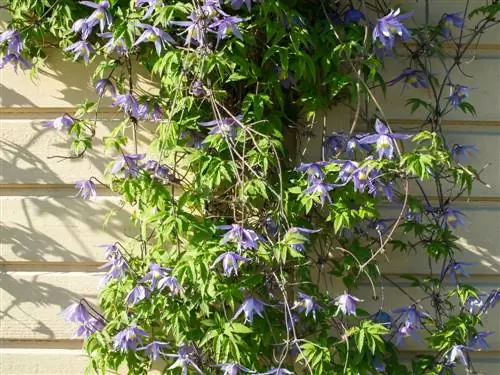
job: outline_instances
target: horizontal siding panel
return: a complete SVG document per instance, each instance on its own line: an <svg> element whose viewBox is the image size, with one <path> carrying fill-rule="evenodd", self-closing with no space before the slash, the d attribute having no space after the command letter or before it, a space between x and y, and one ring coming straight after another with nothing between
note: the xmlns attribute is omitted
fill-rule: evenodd
<svg viewBox="0 0 500 375"><path fill-rule="evenodd" d="M0 261L51 262L94 262L103 260L103 249L97 245L123 240L124 233L133 234L127 212L120 208L118 197L103 197L90 202L73 196L36 196L21 197L17 196L0 196L0 209L2 213L2 229L0 257ZM113 210L115 214L104 228L105 216Z"/></svg>
<svg viewBox="0 0 500 375"><path fill-rule="evenodd" d="M60 349L0 349L0 373L3 375L29 375L33 374L42 375L53 375L84 374L86 368L89 363L89 359L82 353L82 350Z"/></svg>
<svg viewBox="0 0 500 375"><path fill-rule="evenodd" d="M0 309L3 313L0 322L1 338L18 340L27 339L35 340L62 339L72 339L76 328L66 323L64 319L59 315L66 307L82 298L88 299L90 303L95 303L95 299L98 292L98 283L103 274L97 273L71 272L1 272L0 277Z"/></svg>
<svg viewBox="0 0 500 375"><path fill-rule="evenodd" d="M401 307L412 305L414 303L410 299L397 288L385 280L382 281L384 287L381 293L379 282L375 281L375 286L379 294L375 300L373 296L372 286L364 285L358 290L352 293L356 296L364 300L357 305L361 308L370 312L377 312L383 305L383 310L389 312ZM500 320L498 317L498 306L484 317L484 327L476 327L481 331L492 331L497 333L488 337L487 341L490 347L484 354L490 351L496 351L500 350ZM412 338L407 338L402 342L401 349L405 351L427 350L427 343L425 340L425 331L419 331L420 342ZM396 278L392 280L398 282L416 301L426 296L419 288L414 288L410 287L408 281L400 280ZM494 284L486 282L478 282L474 280L470 280L470 284L474 285L481 290L488 293L493 288L498 287L498 283ZM425 299L420 305L433 317L433 311L430 305L430 299Z"/></svg>
<svg viewBox="0 0 500 375"><path fill-rule="evenodd" d="M451 76L451 82L470 87L468 101L474 106L477 112L477 116L466 115L460 110L454 110L445 116L447 120L479 120L496 121L500 120L500 92L497 87L500 80L500 57L489 59L479 57L461 65L461 69L467 76L456 69ZM408 118L423 119L424 110L418 110L411 116L409 107L405 106L407 99L417 97L426 100L431 97L430 92L423 88L416 89L409 86L403 90L403 82L388 88L386 98L379 91L378 100L387 118ZM400 75L404 68L409 67L401 61L387 60L384 75L388 81ZM433 63L434 69L433 73L440 77L444 74L442 63L434 59ZM445 99L451 94L448 86L445 90L443 97Z"/></svg>
<svg viewBox="0 0 500 375"><path fill-rule="evenodd" d="M103 137L107 136L112 128L118 124L116 117L105 122L98 122L96 136L92 149L88 150L83 158L75 159L48 159L54 156L70 156L71 139L66 135L51 129L42 128L45 122L62 114L54 114L54 117L40 117L36 119L4 119L0 128L0 184L18 183L31 184L74 184L76 180L87 179L93 176L102 180L104 172L109 163L116 159L116 154L112 155L104 151ZM145 146L151 142L153 126L140 128L138 135L139 149L145 149ZM128 150L132 153L133 145L129 143Z"/></svg>
<svg viewBox="0 0 500 375"><path fill-rule="evenodd" d="M500 233L499 229L500 215L500 203L487 204L483 203L464 203L460 202L453 206L453 207L462 211L465 216L465 226L462 228L457 228L456 233L459 239L457 244L462 251L456 253L457 261L471 262L476 264L466 268L471 274L486 275L498 275L500 271ZM425 255L425 249L418 252L403 253L388 251L389 263L381 255L379 258L383 272L394 274L399 273L407 273L424 274L429 272L427 258ZM386 211L388 217L396 217L397 211L391 209ZM435 265L433 270L439 272L439 266Z"/></svg>

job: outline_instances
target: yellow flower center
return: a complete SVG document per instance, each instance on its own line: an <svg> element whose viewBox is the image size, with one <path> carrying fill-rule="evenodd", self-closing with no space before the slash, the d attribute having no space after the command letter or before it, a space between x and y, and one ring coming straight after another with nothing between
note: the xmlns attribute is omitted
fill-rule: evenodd
<svg viewBox="0 0 500 375"><path fill-rule="evenodd" d="M151 33L148 37L148 40L151 42L155 42L157 40L157 36L155 34Z"/></svg>

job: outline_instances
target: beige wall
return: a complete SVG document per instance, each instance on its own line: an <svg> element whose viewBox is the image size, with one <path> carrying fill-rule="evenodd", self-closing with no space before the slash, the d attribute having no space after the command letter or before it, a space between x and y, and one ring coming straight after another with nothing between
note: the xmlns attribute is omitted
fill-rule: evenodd
<svg viewBox="0 0 500 375"><path fill-rule="evenodd" d="M127 225L117 197L105 195L92 202L75 199L74 181L102 174L109 159L99 145L82 160L49 161L46 156L67 154L68 142L63 135L42 128L43 122L73 110L82 98L95 99L95 94L86 81L87 69L81 65L49 58L49 68L42 71L35 85L23 72L16 76L9 67L0 71L0 193L1 237L0 260L0 374L82 374L87 360L81 356L81 341L73 338L73 329L57 315L61 310L82 296L94 301L99 277L95 270L102 260L102 250L95 246L118 239ZM478 117L472 119L458 112L452 114L445 128L454 142L478 144L480 152L473 162L478 168L488 161L492 163L485 175L492 188L478 186L470 202L459 202L460 207L467 215L467 227L460 231L463 260L481 262L472 272L471 282L485 289L500 285L500 29L485 35L475 57L463 69L475 78L460 81L476 89L471 91L471 100L478 110ZM391 262L384 266L385 272L395 276L409 272L419 275L427 271L425 261L419 256L404 256L390 255ZM402 106L404 95L396 90L384 105L394 127L412 125L419 115L409 116ZM500 374L500 334L490 338L491 350L477 354L479 370L491 375ZM434 1L436 15L443 10L450 12L460 10L464 1ZM386 299L392 307L408 303L394 288L386 286ZM488 315L488 328L500 333L500 308ZM119 118L109 110L97 135L105 134L109 122ZM104 217L112 209L119 213L103 228ZM419 344L412 344L402 349L406 351L419 350ZM379 301L367 302L375 307ZM477 5L483 1L471 1Z"/></svg>

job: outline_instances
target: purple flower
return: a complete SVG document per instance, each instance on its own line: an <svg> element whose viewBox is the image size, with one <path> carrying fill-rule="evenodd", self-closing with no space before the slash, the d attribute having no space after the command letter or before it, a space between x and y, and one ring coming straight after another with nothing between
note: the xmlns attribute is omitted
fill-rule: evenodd
<svg viewBox="0 0 500 375"><path fill-rule="evenodd" d="M486 308L494 308L496 305L499 300L500 302L500 289L493 289L486 298L485 303L484 303Z"/></svg>
<svg viewBox="0 0 500 375"><path fill-rule="evenodd" d="M360 302L364 301L358 298L351 295L346 292L343 292L345 293L335 298L335 303L338 305L337 314L339 310L345 315L356 315L356 302Z"/></svg>
<svg viewBox="0 0 500 375"><path fill-rule="evenodd" d="M100 331L105 327L105 323L100 319L94 317L90 317L88 321L83 324L79 326L75 333L74 337L81 337L84 339L86 339L94 333L98 331Z"/></svg>
<svg viewBox="0 0 500 375"><path fill-rule="evenodd" d="M136 7L139 8L144 5L148 6L147 7L146 11L142 19L145 19L149 18L156 9L161 9L164 5L162 0L137 0L136 3Z"/></svg>
<svg viewBox="0 0 500 375"><path fill-rule="evenodd" d="M140 118L140 109L139 104L135 98L132 93L128 93L122 94L116 96L112 106L118 106L124 112L135 118Z"/></svg>
<svg viewBox="0 0 500 375"><path fill-rule="evenodd" d="M324 173L322 169L325 166L331 163L327 161L318 161L320 162L305 163L301 163L296 169L301 172L307 173L309 176L313 176L318 178L322 178L324 177Z"/></svg>
<svg viewBox="0 0 500 375"><path fill-rule="evenodd" d="M23 48L23 44L19 32L16 30L7 30L0 34L0 44L7 42L7 55L15 55L19 57L20 53Z"/></svg>
<svg viewBox="0 0 500 375"><path fill-rule="evenodd" d="M178 359L166 370L171 370L175 368L182 368L181 375L187 375L189 367L191 367L197 372L202 375L203 375L203 372L192 358L197 353L192 345L182 345L179 349L177 354L166 354L167 357L172 357Z"/></svg>
<svg viewBox="0 0 500 375"><path fill-rule="evenodd" d="M118 248L115 244L105 244L103 245L99 245L99 247L103 247L105 248L104 253L105 258L108 260L119 257L121 257L121 254Z"/></svg>
<svg viewBox="0 0 500 375"><path fill-rule="evenodd" d="M465 366L467 366L467 360L465 355L464 352L468 352L472 350L463 345L454 345L448 352L446 355L447 363L450 364L454 364L458 358L459 361Z"/></svg>
<svg viewBox="0 0 500 375"><path fill-rule="evenodd" d="M46 122L45 127L51 127L59 131L66 130L72 126L75 122L73 118L67 114L65 114L53 120Z"/></svg>
<svg viewBox="0 0 500 375"><path fill-rule="evenodd" d="M87 20L88 24L92 27L99 23L101 33L103 32L106 25L110 26L112 23L112 17L108 10L110 6L109 1L103 0L99 3L88 1L79 1L79 3L88 7L95 9L95 11L89 16Z"/></svg>
<svg viewBox="0 0 500 375"><path fill-rule="evenodd" d="M443 221L443 225L447 226L451 226L454 230L455 229L460 225L460 226L464 226L465 224L463 219L464 215L461 211L453 209L448 207L443 213L442 215Z"/></svg>
<svg viewBox="0 0 500 375"><path fill-rule="evenodd" d="M414 304L410 306L401 308L393 310L393 313L400 314L401 317L403 317L405 326L420 329L422 326L421 322L425 318L430 318L429 314L423 311L418 310Z"/></svg>
<svg viewBox="0 0 500 375"><path fill-rule="evenodd" d="M461 103L466 99L469 97L469 91L468 87L460 85L455 85L451 87L451 94L448 98L451 104L454 109L458 108Z"/></svg>
<svg viewBox="0 0 500 375"><path fill-rule="evenodd" d="M238 375L241 371L251 373L253 372L247 368L246 368L239 364L233 363L226 363L224 364L214 366L217 367L221 369L222 372L223 370L223 375Z"/></svg>
<svg viewBox="0 0 500 375"><path fill-rule="evenodd" d="M376 191L376 187L374 186L373 181L377 176L375 170L369 171L367 167L361 167L356 169L352 175L352 178L354 186L354 191L364 192L367 187L369 191L367 192L372 193Z"/></svg>
<svg viewBox="0 0 500 375"><path fill-rule="evenodd" d="M233 319L235 319L243 312L245 316L245 323L253 323L254 314L256 314L263 318L264 304L263 302L257 299L252 297L247 297L244 301L240 307L236 312Z"/></svg>
<svg viewBox="0 0 500 375"><path fill-rule="evenodd" d="M470 340L468 346L472 349L477 348L485 350L489 348L489 346L485 339L487 337L494 334L494 332L477 332Z"/></svg>
<svg viewBox="0 0 500 375"><path fill-rule="evenodd" d="M98 269L102 269L109 268L108 271L101 281L99 286L102 287L112 280L115 279L124 278L126 270L128 266L124 258L120 256L112 258L106 263L103 265L98 267Z"/></svg>
<svg viewBox="0 0 500 375"><path fill-rule="evenodd" d="M381 159L385 156L389 159L393 159L394 141L396 139L407 139L411 137L411 135L398 133L390 133L388 127L378 119L377 119L375 123L375 129L377 134L368 135L360 140L360 144L369 144L376 143L376 148L379 154L379 158Z"/></svg>
<svg viewBox="0 0 500 375"><path fill-rule="evenodd" d="M72 26L71 30L75 33L81 33L82 40L86 40L92 31L92 26L88 19L84 18L85 19L80 19L76 20Z"/></svg>
<svg viewBox="0 0 500 375"><path fill-rule="evenodd" d="M393 85L401 81L404 81L404 87L405 89L408 84L415 88L421 87L427 89L428 85L426 74L424 71L409 68L405 68L403 73L388 83L391 85Z"/></svg>
<svg viewBox="0 0 500 375"><path fill-rule="evenodd" d="M257 249L260 238L253 230L247 229L238 224L234 224L230 225L220 225L215 228L223 230L227 230L229 231L225 234L220 243L225 244L229 242L233 242L237 244L238 250L245 249Z"/></svg>
<svg viewBox="0 0 500 375"><path fill-rule="evenodd" d="M61 316L65 318L66 321L71 322L84 323L88 322L91 317L85 305L81 303L74 303L67 307L65 310L61 312Z"/></svg>
<svg viewBox="0 0 500 375"><path fill-rule="evenodd" d="M469 155L470 156L480 151L478 149L475 145L466 145L454 144L452 147L451 152L450 152L452 157L455 162L459 162L462 160L461 159L465 161Z"/></svg>
<svg viewBox="0 0 500 375"><path fill-rule="evenodd" d="M96 91L98 95L102 97L106 92L107 91L111 94L112 98L116 96L116 90L112 82L108 79L100 79L96 84Z"/></svg>
<svg viewBox="0 0 500 375"><path fill-rule="evenodd" d="M243 19L237 17L231 16L225 16L221 19L216 21L209 26L217 29L217 40L216 47L218 46L220 41L223 40L232 35L235 35L238 39L243 40L243 38L238 28L237 24L243 21Z"/></svg>
<svg viewBox="0 0 500 375"><path fill-rule="evenodd" d="M129 292L125 300L127 305L134 305L141 301L141 300L149 298L150 294L150 290L141 285L138 285Z"/></svg>
<svg viewBox="0 0 500 375"><path fill-rule="evenodd" d="M344 23L348 24L351 23L357 23L360 21L365 19L365 17L363 13L356 9L352 8L350 9L344 13Z"/></svg>
<svg viewBox="0 0 500 375"><path fill-rule="evenodd" d="M373 39L375 43L380 43L387 53L391 54L393 49L394 43L396 38L399 38L403 41L407 41L410 39L411 35L408 30L401 22L412 16L412 13L408 13L400 15L400 9L395 10L391 10L389 14L379 19L373 31Z"/></svg>
<svg viewBox="0 0 500 375"><path fill-rule="evenodd" d="M136 46L146 41L155 43L155 48L158 56L160 56L162 50L167 43L172 45L176 43L174 39L170 35L164 31L156 27L145 24L139 24L138 26L144 30L144 31L132 46Z"/></svg>
<svg viewBox="0 0 500 375"><path fill-rule="evenodd" d="M321 229L315 230L299 227L292 227L287 231L286 236L286 242L296 251L300 252L305 250L305 245L308 240L308 235L313 233L317 233L321 231Z"/></svg>
<svg viewBox="0 0 500 375"><path fill-rule="evenodd" d="M399 347L401 343L404 338L411 336L416 340L418 341L419 339L416 333L416 327L408 323L403 323L399 328L396 334L395 339L395 345Z"/></svg>
<svg viewBox="0 0 500 375"><path fill-rule="evenodd" d="M13 65L15 73L17 74L17 71L20 64L22 70L30 69L31 65L31 64L20 55L11 53L4 56L3 56L1 61L0 62L0 69L3 69L6 65L10 63Z"/></svg>
<svg viewBox="0 0 500 375"><path fill-rule="evenodd" d="M150 335L138 327L133 323L128 327L121 331L115 336L114 341L114 350L118 350L122 352L126 352L127 350L131 350L135 352L138 346L139 345L143 346L142 337L147 337Z"/></svg>
<svg viewBox="0 0 500 375"><path fill-rule="evenodd" d="M199 122L198 125L206 127L212 127L209 133L211 135L219 134L223 137L234 138L236 135L236 128L241 126L240 124L242 120L243 116L239 115L234 118L230 117L231 118L226 118L218 119L207 122Z"/></svg>
<svg viewBox="0 0 500 375"><path fill-rule="evenodd" d="M80 196L84 199L91 199L89 198L95 199L97 195L96 190L95 184L90 180L79 180L81 181L77 181L75 185L77 189L79 189L77 195L82 195Z"/></svg>
<svg viewBox="0 0 500 375"><path fill-rule="evenodd" d="M298 294L299 300L295 303L294 308L296 308L301 312L305 312L306 318L311 312L313 317L315 320L316 318L316 313L319 309L319 306L317 302L311 297L310 296L300 292L296 293Z"/></svg>
<svg viewBox="0 0 500 375"><path fill-rule="evenodd" d="M268 371L263 373L259 373L256 375L293 375L293 372L283 368L273 368Z"/></svg>
<svg viewBox="0 0 500 375"><path fill-rule="evenodd" d="M128 48L123 37L116 39L115 38L111 32L107 32L98 34L101 38L108 39L109 39L107 43L103 46L106 48L108 54L114 52L121 56L126 54L128 52Z"/></svg>
<svg viewBox="0 0 500 375"><path fill-rule="evenodd" d="M470 314L474 314L475 312L476 307L479 311L485 305L484 301L480 298L473 296L468 296L465 302L464 307Z"/></svg>
<svg viewBox="0 0 500 375"><path fill-rule="evenodd" d="M162 267L159 265L154 263L150 263L149 272L140 280L141 284L146 282L151 281L150 289L152 290L156 289L159 285L159 281L167 277L168 277L169 273L172 269Z"/></svg>
<svg viewBox="0 0 500 375"><path fill-rule="evenodd" d="M151 102L145 103L139 105L138 116L136 117L154 121L158 121L164 118L164 115L159 104L155 101Z"/></svg>
<svg viewBox="0 0 500 375"><path fill-rule="evenodd" d="M139 170L138 161L144 158L145 154L122 154L118 160L114 164L110 172L115 175L125 169L124 173L126 178L127 176L136 177Z"/></svg>
<svg viewBox="0 0 500 375"><path fill-rule="evenodd" d="M160 292L167 287L169 288L170 292L170 296L175 296L180 294L183 290L177 279L173 276L168 276L161 278L158 282L158 289Z"/></svg>
<svg viewBox="0 0 500 375"><path fill-rule="evenodd" d="M231 5L233 9L238 10L245 4L248 9L248 11L251 11L251 8L252 0L235 0L231 0ZM262 0L253 0L255 2L261 3Z"/></svg>
<svg viewBox="0 0 500 375"><path fill-rule="evenodd" d="M316 178L312 176L309 180L309 185L301 194L309 194L315 196L319 196L320 202L323 207L326 199L329 203L333 203L329 194L329 191L333 190L337 186L325 182L321 179Z"/></svg>
<svg viewBox="0 0 500 375"><path fill-rule="evenodd" d="M148 356L151 362L156 361L162 354L162 356L166 355L162 350L169 347L170 346L168 343L159 341L153 341L143 347L138 349L139 350L144 350Z"/></svg>
<svg viewBox="0 0 500 375"><path fill-rule="evenodd" d="M341 166L337 180L342 182L345 183L349 182L353 177L353 173L358 170L359 166L358 162L347 160L335 160L334 163L343 165Z"/></svg>
<svg viewBox="0 0 500 375"><path fill-rule="evenodd" d="M342 151L349 138L348 136L342 133L333 133L325 139L323 146L324 147L325 147L328 152L328 154L332 154L334 155Z"/></svg>
<svg viewBox="0 0 500 375"><path fill-rule="evenodd" d="M464 262L454 262L454 261L449 264L445 270L445 273L449 271L450 275L450 282L454 284L458 283L457 282L457 273L465 277L469 277L469 275L463 267L466 266L472 266L477 264L478 263Z"/></svg>
<svg viewBox="0 0 500 375"><path fill-rule="evenodd" d="M446 39L450 39L451 35L451 27L454 26L458 28L463 28L464 24L464 20L460 12L456 12L458 13L453 13L449 14L445 13L442 18L440 23L442 36Z"/></svg>
<svg viewBox="0 0 500 375"><path fill-rule="evenodd" d="M75 43L65 48L64 49L65 52L70 52L74 54L74 58L73 61L75 61L81 56L83 56L85 63L88 64L89 62L90 54L94 52L93 48L87 41L83 40Z"/></svg>
<svg viewBox="0 0 500 375"><path fill-rule="evenodd" d="M216 264L222 261L222 265L223 269L225 275L229 277L233 274L238 275L238 262L247 262L250 260L236 253L232 252L227 252L217 257L212 266L213 269Z"/></svg>
<svg viewBox="0 0 500 375"><path fill-rule="evenodd" d="M203 83L199 80L194 80L196 81L192 82L189 92L193 95L197 97L200 97L206 95L206 91L205 91Z"/></svg>
<svg viewBox="0 0 500 375"><path fill-rule="evenodd" d="M175 177L172 171L167 165L158 163L157 161L153 160L148 160L142 167L149 172L151 172L155 174L153 175L159 179L166 181L174 181Z"/></svg>

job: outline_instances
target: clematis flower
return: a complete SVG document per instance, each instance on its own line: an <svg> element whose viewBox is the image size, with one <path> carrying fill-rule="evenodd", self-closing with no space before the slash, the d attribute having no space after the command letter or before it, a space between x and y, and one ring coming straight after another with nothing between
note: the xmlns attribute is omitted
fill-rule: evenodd
<svg viewBox="0 0 500 375"><path fill-rule="evenodd" d="M63 49L65 50L62 51L74 53L74 57L73 61L75 61L79 59L77 58L83 57L86 64L89 64L90 54L94 52L93 48L87 41L83 40L75 43Z"/></svg>
<svg viewBox="0 0 500 375"><path fill-rule="evenodd" d="M146 19L150 17L155 10L161 9L164 5L162 0L137 0L136 3L136 7L139 8L144 7L142 6L146 5L146 11L142 19Z"/></svg>
<svg viewBox="0 0 500 375"><path fill-rule="evenodd" d="M86 40L92 31L92 26L88 19L86 18L82 18L84 19L79 19L74 22L71 29L74 33L81 33L82 40Z"/></svg>
<svg viewBox="0 0 500 375"><path fill-rule="evenodd" d="M74 337L80 337L84 339L86 339L92 335L94 333L100 331L105 327L105 323L100 319L94 317L90 317L88 321L79 326L74 335Z"/></svg>
<svg viewBox="0 0 500 375"><path fill-rule="evenodd" d="M233 9L238 10L245 4L249 12L250 11L251 11L252 0L231 0L231 5ZM253 0L253 2L256 2L261 3L262 0Z"/></svg>
<svg viewBox="0 0 500 375"><path fill-rule="evenodd" d="M254 372L246 368L239 364L235 363L227 363L223 364L214 366L217 367L221 369L222 372L223 370L223 375L238 375L241 371L250 373Z"/></svg>
<svg viewBox="0 0 500 375"><path fill-rule="evenodd" d="M20 55L22 48L23 50L23 45L21 37L18 31L9 29L0 34L0 44L7 43L7 55Z"/></svg>
<svg viewBox="0 0 500 375"><path fill-rule="evenodd" d="M211 135L219 134L223 137L234 138L236 135L236 129L241 126L240 123L244 117L241 115L239 115L234 118L230 117L231 118L227 118L217 119L212 121L206 122L199 122L198 125L205 127L212 127L209 133Z"/></svg>
<svg viewBox="0 0 500 375"><path fill-rule="evenodd" d="M117 257L121 257L121 254L118 248L115 244L102 244L104 245L99 245L99 247L103 247L105 249L104 252L105 259L109 260Z"/></svg>
<svg viewBox="0 0 500 375"><path fill-rule="evenodd" d="M372 193L376 191L376 188L372 181L378 176L374 170L369 171L367 167L360 167L354 171L352 175L352 179L354 186L354 191L364 192L368 187L368 192L372 194Z"/></svg>
<svg viewBox="0 0 500 375"><path fill-rule="evenodd" d="M335 298L335 302L338 307L337 312L341 310L344 315L356 315L356 302L360 302L364 301L358 298L351 295L346 292L343 292L345 293Z"/></svg>
<svg viewBox="0 0 500 375"><path fill-rule="evenodd" d="M229 242L233 242L237 244L238 250L245 249L258 249L258 241L261 240L260 236L256 234L253 230L247 229L238 224L234 224L230 225L220 225L215 228L223 230L229 230L224 236L221 241L221 245L225 244Z"/></svg>
<svg viewBox="0 0 500 375"><path fill-rule="evenodd" d="M175 40L166 32L156 27L145 24L139 24L138 26L144 30L144 31L132 46L136 46L147 41L155 43L155 48L158 56L160 56L162 50L167 43L172 45L176 44Z"/></svg>
<svg viewBox="0 0 500 375"><path fill-rule="evenodd" d="M125 94L121 94L116 96L114 101L112 105L116 107L117 106L124 112L135 118L140 118L139 104L135 98L132 93L127 93Z"/></svg>
<svg viewBox="0 0 500 375"><path fill-rule="evenodd" d="M344 13L344 23L348 24L351 23L357 23L365 19L365 17L363 13L356 9L352 8L350 9Z"/></svg>
<svg viewBox="0 0 500 375"><path fill-rule="evenodd" d="M164 356L176 358L178 359L166 370L171 370L177 368L182 368L182 374L187 375L190 367L200 374L203 375L202 371L193 359L194 355L196 354L193 346L187 345L182 345L179 349L177 354L167 354Z"/></svg>
<svg viewBox="0 0 500 375"><path fill-rule="evenodd" d="M472 314L476 313L475 311L476 307L478 311L481 310L484 305L484 302L481 298L472 296L468 296L464 304L464 308L470 313L468 314Z"/></svg>
<svg viewBox="0 0 500 375"><path fill-rule="evenodd" d="M333 133L324 140L323 146L326 150L328 155L329 154L333 154L334 155L342 151L349 138L348 136L342 133Z"/></svg>
<svg viewBox="0 0 500 375"><path fill-rule="evenodd" d="M380 310L372 316L373 320L374 321L383 325L389 328L392 326L392 318L389 313L388 313L384 311Z"/></svg>
<svg viewBox="0 0 500 375"><path fill-rule="evenodd" d="M232 35L236 36L239 39L243 41L243 38L238 28L238 24L244 20L238 17L230 16L224 16L223 18L216 21L209 26L212 28L217 29L217 38L216 47L218 46L221 40L223 40Z"/></svg>
<svg viewBox="0 0 500 375"><path fill-rule="evenodd" d="M451 87L451 94L448 98L451 104L454 109L458 108L463 101L469 97L469 91L468 87L461 85L455 85Z"/></svg>
<svg viewBox="0 0 500 375"><path fill-rule="evenodd" d="M325 200L332 204L331 196L330 198L329 192L333 190L336 186L332 184L327 183L322 179L311 177L309 180L309 185L301 194L307 194L320 197L319 198L322 206L324 206Z"/></svg>
<svg viewBox="0 0 500 375"><path fill-rule="evenodd" d="M79 180L81 181L77 181L75 185L77 189L79 189L77 195L79 195L84 199L91 199L89 198L95 199L97 195L96 190L95 184L90 180Z"/></svg>
<svg viewBox="0 0 500 375"><path fill-rule="evenodd" d="M393 159L394 141L396 139L407 139L411 137L411 135L398 133L390 133L388 127L383 123L377 119L375 123L375 129L377 134L368 135L360 140L360 144L369 144L376 143L376 148L379 154L379 158L381 159L385 156L389 159Z"/></svg>
<svg viewBox="0 0 500 375"><path fill-rule="evenodd" d="M95 9L95 10L87 19L87 21L91 27L96 26L94 25L99 24L101 33L104 32L104 28L107 26L111 26L112 22L112 17L108 10L110 6L109 1L103 0L99 3L88 1L79 1L79 3L88 7Z"/></svg>
<svg viewBox="0 0 500 375"><path fill-rule="evenodd" d="M422 328L422 320L426 318L430 318L430 315L423 311L417 309L415 305L404 307L393 310L393 313L399 314L404 320L404 325L418 329Z"/></svg>
<svg viewBox="0 0 500 375"><path fill-rule="evenodd" d="M457 283L457 273L465 277L469 277L469 275L463 267L466 266L472 266L477 264L478 263L464 262L458 262L452 261L446 268L444 272L446 274L448 271L450 274L450 281L453 285Z"/></svg>
<svg viewBox="0 0 500 375"><path fill-rule="evenodd" d="M463 28L464 24L464 20L460 12L456 12L458 13L453 13L449 14L445 13L442 18L440 23L441 31L442 36L446 39L450 39L451 37L451 27L453 26L457 28Z"/></svg>
<svg viewBox="0 0 500 375"><path fill-rule="evenodd" d="M256 314L263 318L264 304L263 302L257 299L252 297L247 297L244 301L240 307L236 312L233 319L235 319L242 313L244 313L245 317L244 323L248 323L252 324L253 322L254 314Z"/></svg>
<svg viewBox="0 0 500 375"><path fill-rule="evenodd" d="M180 294L183 290L177 279L173 276L168 276L161 278L158 282L158 289L160 292L164 290L167 286L170 291L170 296L176 296Z"/></svg>
<svg viewBox="0 0 500 375"><path fill-rule="evenodd" d="M156 101L152 101L152 102L143 103L139 105L138 114L138 118L140 118L153 121L155 122L160 120L164 118L164 115L159 105Z"/></svg>
<svg viewBox="0 0 500 375"><path fill-rule="evenodd" d="M307 163L302 163L295 169L301 172L307 173L309 176L313 176L318 178L322 178L324 177L324 173L322 169L325 166L331 163L327 161L321 161L317 162Z"/></svg>
<svg viewBox="0 0 500 375"><path fill-rule="evenodd" d="M408 68L405 68L402 74L390 81L388 85L393 85L401 81L404 81L403 89L410 85L415 88L421 87L426 88L428 87L428 83L425 71Z"/></svg>
<svg viewBox="0 0 500 375"><path fill-rule="evenodd" d="M493 289L488 295L485 300L484 305L485 308L494 308L496 305L500 300L500 289Z"/></svg>
<svg viewBox="0 0 500 375"><path fill-rule="evenodd" d="M143 345L142 338L150 336L145 331L137 327L135 323L133 323L128 327L121 331L115 336L114 341L114 350L118 350L122 352L126 352L128 350L136 351L139 345Z"/></svg>
<svg viewBox="0 0 500 375"><path fill-rule="evenodd" d="M115 52L119 55L121 56L125 55L128 51L128 48L123 37L119 37L117 40L113 35L113 33L109 32L104 32L106 33L102 33L98 34L98 36L105 39L109 39L107 43L104 46L108 54Z"/></svg>
<svg viewBox="0 0 500 375"><path fill-rule="evenodd" d="M494 332L477 332L470 340L468 346L469 348L474 349L477 347L481 349L485 350L489 348L489 346L485 339L485 338L494 334Z"/></svg>
<svg viewBox="0 0 500 375"><path fill-rule="evenodd" d="M127 305L134 305L141 301L141 300L146 299L150 297L150 290L145 288L143 285L138 285L129 292L125 300Z"/></svg>
<svg viewBox="0 0 500 375"><path fill-rule="evenodd" d="M111 170L111 174L117 175L119 172L124 171L125 177L129 177L135 178L137 175L139 170L138 161L144 158L145 154L122 154L119 158L114 164Z"/></svg>
<svg viewBox="0 0 500 375"><path fill-rule="evenodd" d="M340 169L337 181L341 181L342 183L346 183L350 181L353 177L353 173L358 170L359 166L358 162L347 160L334 160L333 163L342 165L341 169Z"/></svg>
<svg viewBox="0 0 500 375"><path fill-rule="evenodd" d="M299 227L292 227L287 231L286 236L289 237L286 241L294 250L300 252L305 250L305 244L308 240L308 235L313 233L317 233L321 231L321 229L315 230Z"/></svg>
<svg viewBox="0 0 500 375"><path fill-rule="evenodd" d="M297 294L299 298L299 300L295 302L294 307L295 308L296 308L301 312L305 312L306 317L311 313L315 321L316 319L316 313L319 309L320 307L318 304L315 300L315 299L303 293L299 292Z"/></svg>
<svg viewBox="0 0 500 375"><path fill-rule="evenodd" d="M464 215L461 211L454 209L448 207L442 214L443 224L443 225L447 226L451 226L454 230L455 229L459 226L465 226L464 219L463 220Z"/></svg>
<svg viewBox="0 0 500 375"><path fill-rule="evenodd" d="M189 92L193 95L197 97L200 97L206 95L206 91L205 91L203 83L199 80L194 80L196 81L192 82Z"/></svg>
<svg viewBox="0 0 500 375"><path fill-rule="evenodd" d="M84 304L80 303L73 303L60 313L65 319L65 320L69 322L84 323L88 322L91 316L88 311Z"/></svg>
<svg viewBox="0 0 500 375"><path fill-rule="evenodd" d="M1 61L0 62L0 69L2 69L9 63L13 65L15 73L17 74L18 69L20 66L22 70L25 70L31 68L31 64L20 55L14 54L11 53L4 56L3 56Z"/></svg>
<svg viewBox="0 0 500 375"><path fill-rule="evenodd" d="M216 264L222 261L222 265L223 269L225 275L229 277L233 274L238 275L238 263L251 261L249 259L242 256L236 253L232 252L227 252L217 257L213 264L212 264L211 268L215 268Z"/></svg>
<svg viewBox="0 0 500 375"><path fill-rule="evenodd" d="M150 290L152 290L156 289L159 285L159 281L167 277L168 277L169 273L172 269L162 267L159 265L154 263L150 263L149 270L146 274L140 281L142 283L151 282L150 286Z"/></svg>
<svg viewBox="0 0 500 375"><path fill-rule="evenodd" d="M67 114L65 114L53 120L49 121L45 123L44 127L51 127L59 131L66 130L68 130L75 122L73 118Z"/></svg>
<svg viewBox="0 0 500 375"><path fill-rule="evenodd" d="M108 79L101 79L97 81L96 86L96 91L98 95L102 97L108 91L113 98L116 96L116 90L112 82Z"/></svg>
<svg viewBox="0 0 500 375"><path fill-rule="evenodd" d="M464 352L469 352L472 350L463 345L454 345L448 352L446 355L447 363L449 364L453 364L455 363L457 359L465 366L467 366L467 360Z"/></svg>
<svg viewBox="0 0 500 375"><path fill-rule="evenodd" d="M164 356L167 354L163 352L163 349L167 348L170 346L168 343L159 341L153 341L143 347L138 349L139 350L144 350L146 353L151 362L158 360L159 356Z"/></svg>
<svg viewBox="0 0 500 375"><path fill-rule="evenodd" d="M98 267L98 269L102 269L109 268L105 276L101 279L99 287L102 287L110 281L115 279L119 279L124 277L128 266L124 258L119 256L109 259L109 261L103 265Z"/></svg>
<svg viewBox="0 0 500 375"><path fill-rule="evenodd" d="M403 41L407 41L410 39L411 35L407 28L401 22L412 16L412 13L400 14L400 9L396 10L391 10L389 14L379 19L373 31L373 39L376 44L379 43L388 54L392 54L394 43L397 37L398 38Z"/></svg>
<svg viewBox="0 0 500 375"><path fill-rule="evenodd" d="M454 144L452 147L451 152L450 152L452 157L455 162L460 162L461 160L465 161L469 155L470 156L480 151L478 149L475 145L466 145Z"/></svg>
<svg viewBox="0 0 500 375"><path fill-rule="evenodd" d="M412 336L416 341L419 341L419 337L416 333L417 328L411 324L407 323L404 323L399 327L395 337L395 345L399 347L404 338Z"/></svg>

